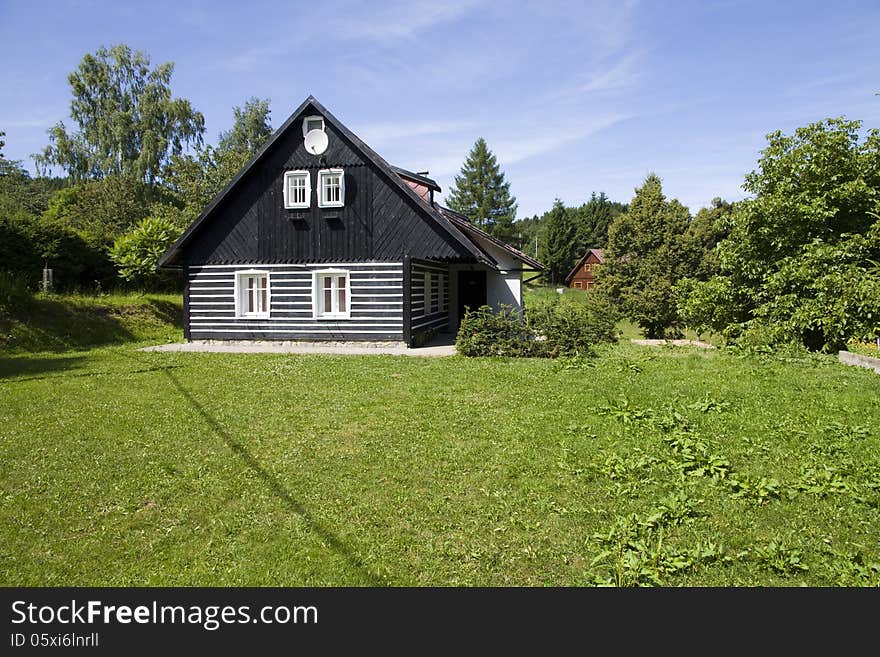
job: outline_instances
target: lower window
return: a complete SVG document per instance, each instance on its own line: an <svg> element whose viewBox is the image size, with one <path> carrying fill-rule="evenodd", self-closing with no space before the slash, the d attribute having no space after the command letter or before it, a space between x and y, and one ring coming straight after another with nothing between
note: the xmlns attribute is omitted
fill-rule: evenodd
<svg viewBox="0 0 880 657"><path fill-rule="evenodd" d="M316 318L350 318L349 305L350 301L349 296L348 272L343 270L315 271L314 292L315 300L314 305Z"/></svg>
<svg viewBox="0 0 880 657"><path fill-rule="evenodd" d="M263 318L269 317L269 281L268 272L256 271L237 272L236 283L236 299L237 317Z"/></svg>

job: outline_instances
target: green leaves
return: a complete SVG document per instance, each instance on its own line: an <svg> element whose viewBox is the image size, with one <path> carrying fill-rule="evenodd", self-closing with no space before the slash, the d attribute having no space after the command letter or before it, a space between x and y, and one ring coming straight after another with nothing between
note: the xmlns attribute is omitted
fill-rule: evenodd
<svg viewBox="0 0 880 657"><path fill-rule="evenodd" d="M870 130L864 140L860 137L861 123L840 118L821 121L798 129L790 137L778 132L770 134L757 169L746 177L745 189L755 196L737 204L723 225L730 235L717 246L720 274L706 283L679 288L679 309L692 326L714 329L743 343L776 345L795 341L813 350L837 350L849 339L868 339L880 334L880 279L875 264L880 254L880 222L876 215L880 198L880 131Z"/></svg>
<svg viewBox="0 0 880 657"><path fill-rule="evenodd" d="M121 277L127 281L147 281L157 274L158 261L180 234L174 223L165 217L158 216L144 219L132 230L117 239L110 252L110 257L117 266Z"/></svg>
<svg viewBox="0 0 880 657"><path fill-rule="evenodd" d="M509 194L509 184L505 179L494 154L489 150L485 141L481 136L475 143L468 155L459 175L455 177L454 185L445 201L451 209L466 216L477 226L504 241L513 242L515 230L513 226L517 207L515 198Z"/></svg>
<svg viewBox="0 0 880 657"><path fill-rule="evenodd" d="M582 254L577 253L575 244L576 228L571 213L558 198L554 203L552 210L544 216L544 238L541 248L540 257L542 262L548 269L552 282L561 285L565 277L576 261Z"/></svg>
<svg viewBox="0 0 880 657"><path fill-rule="evenodd" d="M151 183L157 178L162 165L170 155L179 154L187 144L201 144L204 127L204 116L193 109L188 100L172 98L170 88L173 64L165 63L151 69L149 56L121 44L108 48L101 48L94 54L85 55L77 69L68 78L72 89L71 116L79 129L70 133L61 121L49 130L50 145L34 159L44 170L55 165L62 167L75 180L121 175Z"/></svg>
<svg viewBox="0 0 880 657"><path fill-rule="evenodd" d="M626 213L617 217L610 227L604 265L598 274L599 288L628 317L637 322L649 338L675 337L680 334L681 321L675 303L675 286L682 278L697 276L708 247L703 243L714 243L708 227L698 227L691 232L689 210L676 200L668 201L663 193L660 179L652 173L639 188Z"/></svg>
<svg viewBox="0 0 880 657"><path fill-rule="evenodd" d="M245 154L249 157L255 154L272 133L269 117L270 112L268 99L259 99L253 96L241 107L233 107L234 124L231 130L220 132L218 150L223 151L232 151Z"/></svg>

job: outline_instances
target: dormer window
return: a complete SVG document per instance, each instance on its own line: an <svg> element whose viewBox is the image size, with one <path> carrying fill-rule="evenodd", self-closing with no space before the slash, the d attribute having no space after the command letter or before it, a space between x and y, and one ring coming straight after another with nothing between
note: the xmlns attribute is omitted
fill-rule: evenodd
<svg viewBox="0 0 880 657"><path fill-rule="evenodd" d="M318 115L305 117L303 124L303 136L304 136L313 130L319 130L323 132L325 129L324 117Z"/></svg>
<svg viewBox="0 0 880 657"><path fill-rule="evenodd" d="M344 188L344 173L343 169L326 169L318 171L318 205L322 208L339 208L344 206L345 189Z"/></svg>
<svg viewBox="0 0 880 657"><path fill-rule="evenodd" d="M308 171L302 170L288 171L284 173L284 207L288 209L310 208L311 191L310 176Z"/></svg>

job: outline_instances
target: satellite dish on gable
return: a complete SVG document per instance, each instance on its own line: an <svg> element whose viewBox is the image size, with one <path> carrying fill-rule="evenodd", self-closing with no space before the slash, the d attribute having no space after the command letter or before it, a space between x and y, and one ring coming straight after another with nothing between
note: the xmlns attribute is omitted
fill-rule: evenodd
<svg viewBox="0 0 880 657"><path fill-rule="evenodd" d="M314 155L319 155L325 152L328 146L328 138L325 132L319 129L315 129L310 131L305 135L304 142L305 147L308 152Z"/></svg>

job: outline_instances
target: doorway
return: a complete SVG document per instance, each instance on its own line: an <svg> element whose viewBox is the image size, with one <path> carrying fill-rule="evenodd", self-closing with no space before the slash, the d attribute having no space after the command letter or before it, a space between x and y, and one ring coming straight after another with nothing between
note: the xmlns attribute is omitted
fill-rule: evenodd
<svg viewBox="0 0 880 657"><path fill-rule="evenodd" d="M467 308L474 310L487 303L487 282L486 271L472 271L462 270L457 272L458 280L457 290L458 308L458 321L459 325L463 317Z"/></svg>

